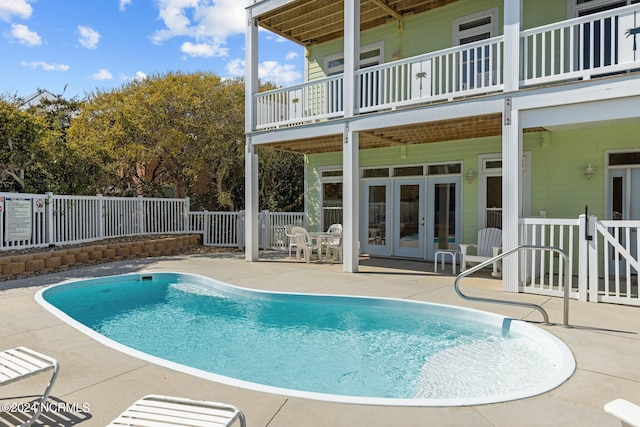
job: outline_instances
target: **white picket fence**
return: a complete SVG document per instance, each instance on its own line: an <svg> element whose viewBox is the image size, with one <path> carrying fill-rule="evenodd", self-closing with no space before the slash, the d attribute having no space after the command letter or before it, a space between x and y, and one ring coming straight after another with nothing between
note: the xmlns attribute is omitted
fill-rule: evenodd
<svg viewBox="0 0 640 427"><path fill-rule="evenodd" d="M203 235L203 244L209 246L244 248L244 212L190 212L188 198L179 199L134 197L78 196L47 194L0 193L0 251L4 250L54 246L95 241L102 239L136 235L181 234L194 233ZM263 249L288 249L288 240L284 233L285 225L290 224L306 226L306 215L301 212L286 213L262 211L259 216L261 230L259 244Z"/></svg>

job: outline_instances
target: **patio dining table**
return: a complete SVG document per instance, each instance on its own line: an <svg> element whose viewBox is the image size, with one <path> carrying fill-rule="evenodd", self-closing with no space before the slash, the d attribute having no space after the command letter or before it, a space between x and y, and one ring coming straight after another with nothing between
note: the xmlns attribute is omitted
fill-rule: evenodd
<svg viewBox="0 0 640 427"><path fill-rule="evenodd" d="M316 242L318 246L318 262L322 263L322 256L323 246L325 246L330 238L335 238L340 235L336 233L328 232L320 231L322 232L309 232L310 238Z"/></svg>

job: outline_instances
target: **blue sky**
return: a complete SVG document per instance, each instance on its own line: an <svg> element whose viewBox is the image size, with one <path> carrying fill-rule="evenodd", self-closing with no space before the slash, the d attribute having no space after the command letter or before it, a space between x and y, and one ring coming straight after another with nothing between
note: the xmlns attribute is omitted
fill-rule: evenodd
<svg viewBox="0 0 640 427"><path fill-rule="evenodd" d="M242 76L244 72L244 43L245 9L253 0L0 0L0 94L26 97L40 88L56 94L64 94L64 98L82 97L98 89L118 88L132 79L161 74L171 71L191 72L200 71L212 72L222 77ZM303 48L266 31L260 31L260 78L284 85L301 82L303 73Z"/></svg>

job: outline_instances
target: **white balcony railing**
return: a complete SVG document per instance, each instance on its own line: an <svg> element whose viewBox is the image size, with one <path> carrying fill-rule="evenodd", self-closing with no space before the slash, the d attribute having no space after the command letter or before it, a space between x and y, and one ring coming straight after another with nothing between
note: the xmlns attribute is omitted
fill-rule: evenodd
<svg viewBox="0 0 640 427"><path fill-rule="evenodd" d="M505 60L504 36L493 38L362 69L356 72L356 114L378 111L419 104L503 91L503 68ZM526 30L521 32L520 87L590 78L633 70L640 70L640 53L637 49L636 38L640 37L640 5L636 4ZM343 116L344 87L343 74L255 95L256 129L265 129L304 124Z"/></svg>
<svg viewBox="0 0 640 427"><path fill-rule="evenodd" d="M640 55L637 50L636 38L640 36L640 16L636 17L640 9L640 5L632 5L536 28L521 32L522 62L522 79L521 84L525 86L567 80L586 79L611 73L621 72L640 67Z"/></svg>

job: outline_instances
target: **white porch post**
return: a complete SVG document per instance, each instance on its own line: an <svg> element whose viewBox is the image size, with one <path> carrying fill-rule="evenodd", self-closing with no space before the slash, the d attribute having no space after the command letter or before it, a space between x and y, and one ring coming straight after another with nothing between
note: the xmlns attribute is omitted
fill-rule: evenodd
<svg viewBox="0 0 640 427"><path fill-rule="evenodd" d="M346 122L343 137L343 272L358 272L359 262L359 170L359 133L349 130L349 124Z"/></svg>
<svg viewBox="0 0 640 427"><path fill-rule="evenodd" d="M247 10L247 27L245 41L246 68L245 85L245 132L247 133L245 149L245 260L250 261L257 261L259 252L258 195L258 160L256 149L252 144L249 134L255 129L255 115L254 94L258 92L258 28L256 20L252 16L251 11Z"/></svg>
<svg viewBox="0 0 640 427"><path fill-rule="evenodd" d="M344 5L344 81L343 89L344 91L344 117L353 117L355 110L355 105L357 85L356 86L355 71L359 69L360 55L360 0L345 0Z"/></svg>
<svg viewBox="0 0 640 427"><path fill-rule="evenodd" d="M343 139L343 272L357 272L359 255L359 134L350 130L348 121L345 125ZM355 103L357 87L355 73L359 67L360 53L360 0L344 0L344 9L344 117L353 117L356 107Z"/></svg>
<svg viewBox="0 0 640 427"><path fill-rule="evenodd" d="M512 108L512 100L509 96L505 101L503 116L502 135L502 149L503 233L503 250L507 251L519 245L519 220L522 209L522 178L521 174L522 154L522 131L520 126L519 111ZM517 91L519 87L520 57L520 35L522 8L522 0L504 0L504 93ZM511 255L503 260L502 285L503 291L512 292L518 292L519 263L517 255Z"/></svg>
<svg viewBox="0 0 640 427"><path fill-rule="evenodd" d="M519 111L512 108L512 99L508 97L505 101L505 107L503 115L502 136L502 194L503 204L502 209L503 213L502 230L503 252L519 246L519 219L522 209L521 179L522 149L522 131L520 125ZM503 281L502 285L503 291L512 292L518 292L518 279L519 275L518 266L518 256L514 254L503 259L502 267Z"/></svg>
<svg viewBox="0 0 640 427"><path fill-rule="evenodd" d="M519 89L520 71L520 37L522 6L522 0L505 0L504 3L504 63L503 75L504 79L504 93L513 92Z"/></svg>

